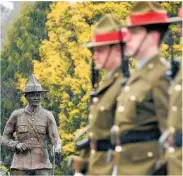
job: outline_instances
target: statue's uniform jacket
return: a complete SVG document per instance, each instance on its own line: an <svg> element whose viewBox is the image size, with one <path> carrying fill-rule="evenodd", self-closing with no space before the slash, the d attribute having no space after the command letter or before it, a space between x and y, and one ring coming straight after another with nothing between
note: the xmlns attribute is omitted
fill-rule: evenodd
<svg viewBox="0 0 183 176"><path fill-rule="evenodd" d="M49 158L48 152L46 148L45 141L46 136L50 135L49 136L53 145L60 140L55 120L51 112L43 108L39 105L33 113L28 106L24 108L13 111L5 127L2 140L2 144L7 147L11 150L15 152L13 158L11 168L22 170L37 169L49 168L48 169L52 168ZM28 146L28 151L21 153L16 152L15 147L17 143L26 143ZM14 132L16 132L17 140L12 139Z"/></svg>

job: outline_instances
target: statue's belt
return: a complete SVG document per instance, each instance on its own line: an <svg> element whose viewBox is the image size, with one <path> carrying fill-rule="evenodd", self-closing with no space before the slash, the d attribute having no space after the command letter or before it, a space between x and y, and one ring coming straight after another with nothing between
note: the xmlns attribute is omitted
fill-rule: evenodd
<svg viewBox="0 0 183 176"><path fill-rule="evenodd" d="M26 143L30 151L31 150L35 148L46 148L46 144L43 142L37 141L37 138L31 138L30 140L26 140L22 142L25 143Z"/></svg>

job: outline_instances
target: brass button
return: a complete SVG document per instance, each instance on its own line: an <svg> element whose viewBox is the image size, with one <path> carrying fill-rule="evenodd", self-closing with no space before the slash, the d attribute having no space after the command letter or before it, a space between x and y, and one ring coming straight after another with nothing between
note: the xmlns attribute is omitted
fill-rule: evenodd
<svg viewBox="0 0 183 176"><path fill-rule="evenodd" d="M93 115L91 114L89 114L89 119L92 119L93 117Z"/></svg>
<svg viewBox="0 0 183 176"><path fill-rule="evenodd" d="M151 158L152 156L153 158L153 153L152 152L148 152L147 155L147 156Z"/></svg>
<svg viewBox="0 0 183 176"><path fill-rule="evenodd" d="M31 138L31 141L33 141L33 138Z"/></svg>
<svg viewBox="0 0 183 176"><path fill-rule="evenodd" d="M111 129L111 133L112 132L118 133L119 131L119 126L115 125L113 125Z"/></svg>
<svg viewBox="0 0 183 176"><path fill-rule="evenodd" d="M123 112L124 110L124 106L119 106L118 108L118 112Z"/></svg>
<svg viewBox="0 0 183 176"><path fill-rule="evenodd" d="M116 146L115 149L116 152L121 152L122 151L122 147L120 146Z"/></svg>
<svg viewBox="0 0 183 176"><path fill-rule="evenodd" d="M182 88L180 84L176 84L178 85L175 85L174 89L177 91L181 91L181 87Z"/></svg>
<svg viewBox="0 0 183 176"><path fill-rule="evenodd" d="M170 133L174 134L173 133L175 132L175 128L174 127L170 127L169 129Z"/></svg>
<svg viewBox="0 0 183 176"><path fill-rule="evenodd" d="M136 99L136 98L133 94L130 98L131 101L135 101Z"/></svg>
<svg viewBox="0 0 183 176"><path fill-rule="evenodd" d="M153 65L155 64L151 63L149 65L148 63L148 68L151 69L155 66Z"/></svg>
<svg viewBox="0 0 183 176"><path fill-rule="evenodd" d="M124 91L128 92L130 89L130 87L129 86L125 86L124 89Z"/></svg>
<svg viewBox="0 0 183 176"><path fill-rule="evenodd" d="M91 154L95 154L95 150L93 149L91 149Z"/></svg>
<svg viewBox="0 0 183 176"><path fill-rule="evenodd" d="M100 108L101 111L104 111L105 109L104 105L103 107L102 105Z"/></svg>
<svg viewBox="0 0 183 176"><path fill-rule="evenodd" d="M174 147L169 147L168 150L170 153L174 153L175 151Z"/></svg>
<svg viewBox="0 0 183 176"><path fill-rule="evenodd" d="M93 103L96 103L100 100L96 97L93 98Z"/></svg>
<svg viewBox="0 0 183 176"><path fill-rule="evenodd" d="M173 112L177 111L178 108L176 106L172 106L172 111L175 111Z"/></svg>

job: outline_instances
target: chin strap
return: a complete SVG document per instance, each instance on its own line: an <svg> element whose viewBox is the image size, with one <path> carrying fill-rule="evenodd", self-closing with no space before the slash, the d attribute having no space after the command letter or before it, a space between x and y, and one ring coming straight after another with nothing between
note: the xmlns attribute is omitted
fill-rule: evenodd
<svg viewBox="0 0 183 176"><path fill-rule="evenodd" d="M135 56L139 53L140 49L142 46L144 42L147 37L147 31L146 29L146 34L145 35L141 41L139 45L134 53L131 57Z"/></svg>
<svg viewBox="0 0 183 176"><path fill-rule="evenodd" d="M113 46L112 43L110 46L109 44L109 49L107 55L105 59L106 61L103 66L105 69L105 67L107 64L109 60L109 57L111 53L111 50Z"/></svg>

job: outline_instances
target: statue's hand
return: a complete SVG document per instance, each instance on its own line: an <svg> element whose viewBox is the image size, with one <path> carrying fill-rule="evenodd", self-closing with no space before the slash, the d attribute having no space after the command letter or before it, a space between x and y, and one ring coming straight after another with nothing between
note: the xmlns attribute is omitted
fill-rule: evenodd
<svg viewBox="0 0 183 176"><path fill-rule="evenodd" d="M26 143L18 143L16 146L16 151L19 152L24 152L28 150L28 147Z"/></svg>
<svg viewBox="0 0 183 176"><path fill-rule="evenodd" d="M57 153L61 153L61 144L62 143L58 142L54 145L54 152Z"/></svg>
<svg viewBox="0 0 183 176"><path fill-rule="evenodd" d="M54 147L53 145L55 159L55 164L58 166L60 166L62 161L61 150L61 142L56 142L58 143L55 143Z"/></svg>

